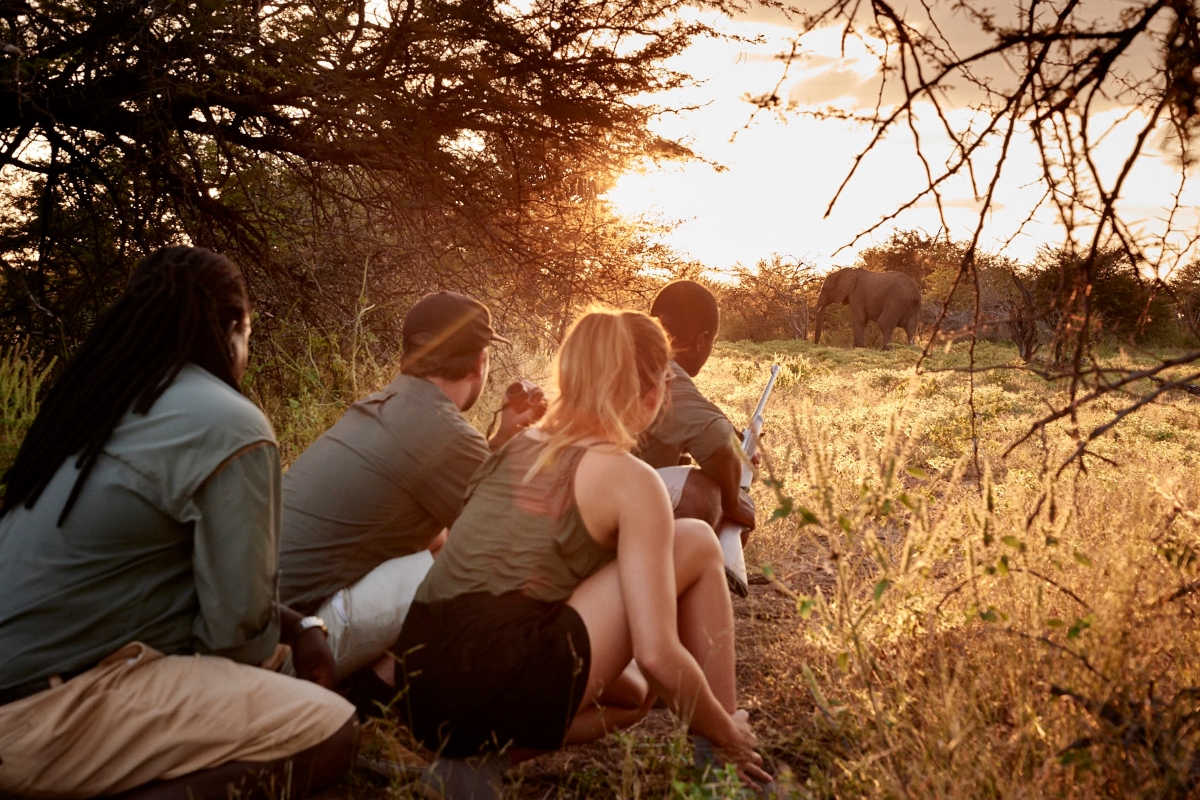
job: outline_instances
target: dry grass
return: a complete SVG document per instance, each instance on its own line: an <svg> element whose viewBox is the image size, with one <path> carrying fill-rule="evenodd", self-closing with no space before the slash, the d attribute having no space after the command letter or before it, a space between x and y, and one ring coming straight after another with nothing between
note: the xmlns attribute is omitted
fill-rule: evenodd
<svg viewBox="0 0 1200 800"><path fill-rule="evenodd" d="M1197 401L1182 393L1165 397L1093 449L1118 466L1095 459L1055 480L1048 476L1075 447L1069 424L1055 425L1006 457L1001 454L1065 390L1026 372L1005 368L974 376L981 470L973 468L967 375L927 369L965 365L965 345L938 356L916 375L917 350L851 351L790 343L721 345L699 378L700 387L742 423L774 360L785 367L767 415L767 484L755 487L762 522L747 551L748 561L760 576L747 599L736 599L742 703L750 709L770 766L790 776L798 797L1188 796L1200 775L1195 714L1200 711L1195 586L1200 539L1195 464L1200 445ZM694 782L685 739L667 714L658 710L634 730L595 745L536 759L515 770L507 789L512 797L724 797L734 792L730 782ZM980 343L979 361L1006 368L1018 365L1012 348ZM1084 433L1120 405L1113 399L1080 413Z"/></svg>
<svg viewBox="0 0 1200 800"><path fill-rule="evenodd" d="M974 467L967 375L914 369L917 350L854 351L791 343L721 345L697 382L741 424L774 360L785 367L767 416L765 483L755 487L761 521L746 556L759 578L748 599L736 601L741 689L772 767L791 770L800 797L995 797L1188 796L1200 777L1200 658L1196 610L1200 608L1199 401L1182 393L1166 395L1092 448L1116 465L1096 459L1051 478L1075 444L1070 423L1056 424L1003 459L1002 454L1065 389L1020 370L1002 369L974 376L980 470ZM730 782L694 783L685 739L666 713L658 710L634 730L600 743L533 760L515 770L508 785L512 797L723 797L733 792ZM322 395L325 378L316 369L307 394L260 395L292 457L340 414L351 394ZM484 428L507 378L519 372L544 380L548 361L512 359L477 409L476 422ZM408 791L356 774L328 797L406 797ZM1080 411L1079 426L1084 433L1120 406L1119 397ZM1016 366L1013 348L980 343L981 362ZM965 345L925 367L963 365ZM357 382L387 382L387 368Z"/></svg>

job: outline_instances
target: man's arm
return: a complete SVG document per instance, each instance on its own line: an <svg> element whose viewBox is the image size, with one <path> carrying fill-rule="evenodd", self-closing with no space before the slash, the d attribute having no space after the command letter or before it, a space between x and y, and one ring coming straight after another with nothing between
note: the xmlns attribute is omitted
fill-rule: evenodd
<svg viewBox="0 0 1200 800"><path fill-rule="evenodd" d="M752 502L747 494L741 491L741 486L744 458L732 439L705 459L698 462L701 471L715 480L720 488L722 512L725 518L748 529L755 528L755 510Z"/></svg>
<svg viewBox="0 0 1200 800"><path fill-rule="evenodd" d="M488 446L494 453L514 436L535 422L538 417L537 410L533 408L528 408L523 411L519 412L507 403L500 409L500 422L496 431L488 440Z"/></svg>
<svg viewBox="0 0 1200 800"><path fill-rule="evenodd" d="M242 663L258 664L270 657L280 639L279 621L274 609L279 535L281 486L277 450L272 442L259 441L229 458L209 476L192 499L198 513L193 534L193 576L199 609L191 630L196 652L223 656Z"/></svg>

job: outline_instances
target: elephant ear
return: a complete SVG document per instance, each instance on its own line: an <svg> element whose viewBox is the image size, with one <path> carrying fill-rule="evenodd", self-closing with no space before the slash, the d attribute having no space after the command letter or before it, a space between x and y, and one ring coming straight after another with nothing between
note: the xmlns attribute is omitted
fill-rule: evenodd
<svg viewBox="0 0 1200 800"><path fill-rule="evenodd" d="M856 286L859 272L857 269L846 269L836 276L835 290L834 295L834 303L847 304L849 295L853 292Z"/></svg>

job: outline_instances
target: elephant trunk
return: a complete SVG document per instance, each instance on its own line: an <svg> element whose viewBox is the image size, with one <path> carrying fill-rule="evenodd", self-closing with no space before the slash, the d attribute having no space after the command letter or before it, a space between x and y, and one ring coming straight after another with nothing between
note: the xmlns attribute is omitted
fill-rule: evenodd
<svg viewBox="0 0 1200 800"><path fill-rule="evenodd" d="M822 332L825 314L825 306L822 305L817 308L816 312L814 332L814 344L819 344Z"/></svg>

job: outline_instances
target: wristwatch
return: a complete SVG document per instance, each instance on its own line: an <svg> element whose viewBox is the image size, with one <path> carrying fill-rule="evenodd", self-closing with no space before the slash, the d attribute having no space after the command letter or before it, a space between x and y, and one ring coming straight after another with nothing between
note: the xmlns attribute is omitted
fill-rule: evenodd
<svg viewBox="0 0 1200 800"><path fill-rule="evenodd" d="M297 632L302 633L311 628L319 628L328 638L329 631L325 622L320 616L310 615L301 619L297 625Z"/></svg>

